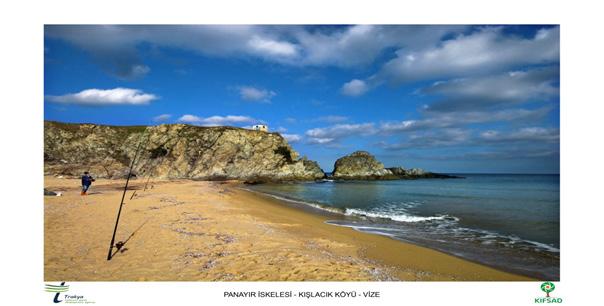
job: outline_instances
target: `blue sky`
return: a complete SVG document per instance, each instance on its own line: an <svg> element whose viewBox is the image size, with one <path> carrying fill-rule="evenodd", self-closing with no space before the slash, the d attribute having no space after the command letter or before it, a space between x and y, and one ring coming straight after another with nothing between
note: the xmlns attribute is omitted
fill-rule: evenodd
<svg viewBox="0 0 604 306"><path fill-rule="evenodd" d="M387 166L417 167L442 172L527 173L559 173L559 28L555 26L396 26L363 25L339 26L45 26L44 103L46 120L121 125L148 125L166 123L185 123L199 125L228 125L246 127L258 123L268 124L271 131L279 131L299 153L318 161L325 171L331 171L337 158L357 150L368 150Z"/></svg>

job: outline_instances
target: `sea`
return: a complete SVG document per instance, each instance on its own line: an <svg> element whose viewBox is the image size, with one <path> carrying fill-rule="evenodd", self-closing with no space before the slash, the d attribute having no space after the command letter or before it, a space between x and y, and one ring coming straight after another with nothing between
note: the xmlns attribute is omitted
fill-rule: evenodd
<svg viewBox="0 0 604 306"><path fill-rule="evenodd" d="M556 281L560 280L560 220L559 175L523 174L454 174L464 178L454 179L429 179L374 181L326 181L308 183L268 184L248 186L250 190L274 197L296 206L300 206L333 217L327 223L337 226L349 227L359 231L390 237L394 239L426 247L499 269L544 280Z"/></svg>

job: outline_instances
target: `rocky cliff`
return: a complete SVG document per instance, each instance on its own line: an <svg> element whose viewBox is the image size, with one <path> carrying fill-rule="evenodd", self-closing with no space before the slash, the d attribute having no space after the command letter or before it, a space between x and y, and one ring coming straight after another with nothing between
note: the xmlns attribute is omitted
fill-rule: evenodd
<svg viewBox="0 0 604 306"><path fill-rule="evenodd" d="M280 134L229 127L202 127L178 124L151 126L110 126L90 124L69 124L46 121L44 131L44 151L45 173L72 176L79 175L85 170L98 177L118 178L127 176L127 170L137 150L137 146L141 143L140 155L134 167L134 172L138 177L150 175L157 178L182 178L212 180L235 179L255 181L302 180L312 180L324 178L324 174L317 163L300 157Z"/></svg>

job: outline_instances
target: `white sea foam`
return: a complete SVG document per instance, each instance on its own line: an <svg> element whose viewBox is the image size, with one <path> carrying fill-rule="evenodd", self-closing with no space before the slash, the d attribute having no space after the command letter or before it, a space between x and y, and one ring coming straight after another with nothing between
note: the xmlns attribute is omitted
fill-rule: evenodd
<svg viewBox="0 0 604 306"><path fill-rule="evenodd" d="M444 215L442 216L435 216L425 217L409 215L398 213L390 213L370 212L362 210L350 208L345 209L345 214L351 216L362 216L366 217L375 218L389 219L394 221L403 222L421 222L437 220L443 220L449 216Z"/></svg>
<svg viewBox="0 0 604 306"><path fill-rule="evenodd" d="M526 239L524 239L514 235L507 235L487 230L470 229L462 227L457 227L450 231L459 234L470 233L474 233L474 235L462 239L469 240L479 240L483 244L493 244L497 242L503 245L508 247L519 244L525 246L529 245L537 250L543 250L554 253L559 253L560 249L548 244Z"/></svg>
<svg viewBox="0 0 604 306"><path fill-rule="evenodd" d="M445 215L439 216L424 217L409 215L401 213L386 213L370 212L359 209L347 208L344 210L337 208L314 203L296 200L284 197L269 193L261 192L246 188L241 188L241 189L271 197L279 200L299 204L306 205L314 208L332 213L340 214L344 214L349 216L364 217L388 219L400 222L421 222L437 220L453 219L458 221L458 218Z"/></svg>

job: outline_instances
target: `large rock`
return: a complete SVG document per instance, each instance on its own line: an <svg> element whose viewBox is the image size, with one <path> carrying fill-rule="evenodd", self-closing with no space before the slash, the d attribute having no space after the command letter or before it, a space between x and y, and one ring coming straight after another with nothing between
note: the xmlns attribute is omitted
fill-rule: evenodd
<svg viewBox="0 0 604 306"><path fill-rule="evenodd" d="M202 127L179 124L152 126L109 126L89 124L70 124L46 121L44 132L44 151L45 173L75 176L79 175L84 171L89 171L94 177L119 178L124 176L136 152L137 146L141 143L140 155L134 167L134 172L140 177L151 175L158 178L184 178L210 180L235 179L261 181L298 180L313 180L323 178L325 174L315 162L300 157L280 134L229 127Z"/></svg>
<svg viewBox="0 0 604 306"><path fill-rule="evenodd" d="M352 179L356 180L377 179L389 179L394 178L391 171L385 169L382 163L375 159L375 157L368 152L364 151L356 151L356 152L338 159L334 166L333 177L337 179Z"/></svg>

